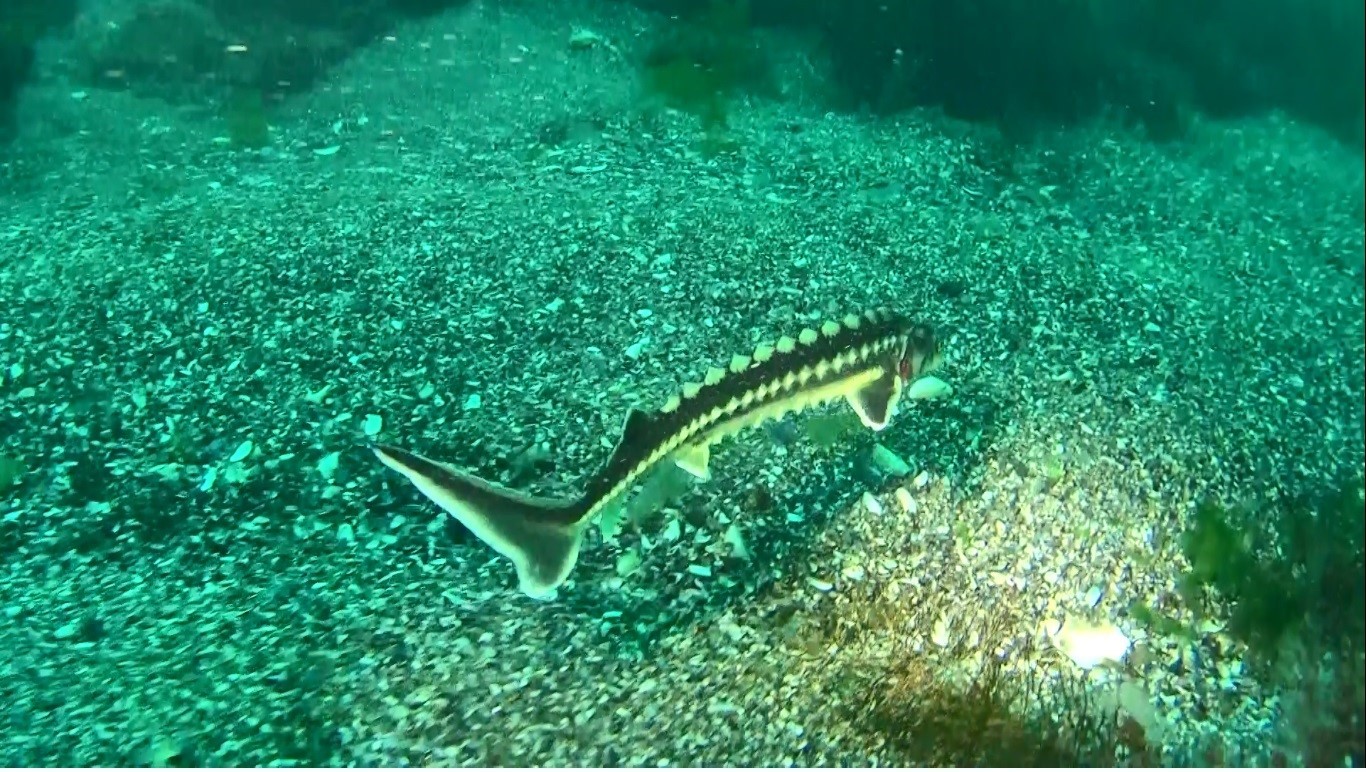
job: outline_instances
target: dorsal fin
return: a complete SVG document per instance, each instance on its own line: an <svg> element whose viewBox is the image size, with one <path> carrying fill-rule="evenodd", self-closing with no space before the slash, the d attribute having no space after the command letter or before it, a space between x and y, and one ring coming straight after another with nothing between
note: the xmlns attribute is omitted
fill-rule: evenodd
<svg viewBox="0 0 1366 772"><path fill-rule="evenodd" d="M654 419L650 413L635 407L630 407L627 412L619 437L617 446L628 445L645 437L650 431Z"/></svg>
<svg viewBox="0 0 1366 772"><path fill-rule="evenodd" d="M629 407L616 443L607 462L608 466L616 465L623 458L631 457L633 452L638 450L641 445L650 445L658 440L654 436L656 419L652 414L636 407Z"/></svg>

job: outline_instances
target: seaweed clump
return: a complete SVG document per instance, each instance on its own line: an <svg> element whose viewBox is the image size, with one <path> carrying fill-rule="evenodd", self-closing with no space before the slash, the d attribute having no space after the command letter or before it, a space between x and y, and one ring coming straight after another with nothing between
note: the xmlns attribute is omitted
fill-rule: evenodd
<svg viewBox="0 0 1366 772"><path fill-rule="evenodd" d="M1129 748L1126 725L1117 722L1115 715L1093 702L1081 680L1065 677L1049 682L1039 677L1010 673L1003 659L985 651L962 683L952 684L923 657L902 657L865 688L866 709L858 719L861 726L883 739L894 751L917 764L930 766L1113 767L1120 748ZM1128 753L1144 754L1146 746L1141 734Z"/></svg>
<svg viewBox="0 0 1366 772"><path fill-rule="evenodd" d="M223 116L231 143L235 148L256 149L264 147L270 143L270 128L266 110L264 97L259 90L243 87L232 90L224 101L223 108Z"/></svg>
<svg viewBox="0 0 1366 772"><path fill-rule="evenodd" d="M1366 637L1366 550L1362 549L1366 531L1361 484L1353 481L1334 486L1324 495L1296 498L1279 507L1225 508L1211 501L1201 504L1181 541L1190 568L1180 581L1180 592L1187 605L1202 616L1211 596L1221 599L1229 608L1228 632L1265 664L1272 664L1291 639L1310 636L1334 646L1352 645Z"/></svg>
<svg viewBox="0 0 1366 772"><path fill-rule="evenodd" d="M1246 646L1251 662L1266 678L1287 688L1287 743L1311 766L1361 765L1366 762L1366 592L1366 504L1360 479L1352 476L1315 494L1293 498L1277 506L1226 508L1211 502L1202 503L1181 542L1190 567L1178 586L1184 601L1199 616L1207 615L1210 599L1219 599L1228 610L1227 633Z"/></svg>
<svg viewBox="0 0 1366 772"><path fill-rule="evenodd" d="M763 91L771 85L771 72L752 29L748 0L713 0L692 18L678 20L662 31L646 53L641 67L645 92L667 106L696 116L708 132L726 128L730 100L741 91Z"/></svg>

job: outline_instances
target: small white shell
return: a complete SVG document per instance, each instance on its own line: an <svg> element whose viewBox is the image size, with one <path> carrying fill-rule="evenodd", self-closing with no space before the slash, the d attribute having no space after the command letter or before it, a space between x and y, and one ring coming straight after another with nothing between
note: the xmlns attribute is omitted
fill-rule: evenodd
<svg viewBox="0 0 1366 772"><path fill-rule="evenodd" d="M905 397L914 400L925 400L942 398L951 396L952 388L948 383L934 376L924 376L912 382L906 389Z"/></svg>
<svg viewBox="0 0 1366 772"><path fill-rule="evenodd" d="M933 626L931 633L931 642L937 646L943 648L948 647L951 642L950 629L950 624L947 617L940 617Z"/></svg>
<svg viewBox="0 0 1366 772"><path fill-rule="evenodd" d="M1118 663L1129 652L1130 638L1109 621L1094 624L1080 619L1072 619L1065 622L1054 638L1053 643L1079 667L1088 670L1106 662Z"/></svg>

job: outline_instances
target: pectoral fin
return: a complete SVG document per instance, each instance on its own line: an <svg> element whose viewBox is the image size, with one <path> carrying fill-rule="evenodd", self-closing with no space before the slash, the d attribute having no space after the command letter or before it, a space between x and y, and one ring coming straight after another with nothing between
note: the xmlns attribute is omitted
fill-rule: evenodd
<svg viewBox="0 0 1366 772"><path fill-rule="evenodd" d="M706 481L710 479L709 462L709 445L703 444L697 444L681 448L675 453L674 461L677 466L700 480Z"/></svg>
<svg viewBox="0 0 1366 772"><path fill-rule="evenodd" d="M880 377L845 397L864 425L876 431L882 430L889 423L902 389L901 381L897 373L889 370Z"/></svg>

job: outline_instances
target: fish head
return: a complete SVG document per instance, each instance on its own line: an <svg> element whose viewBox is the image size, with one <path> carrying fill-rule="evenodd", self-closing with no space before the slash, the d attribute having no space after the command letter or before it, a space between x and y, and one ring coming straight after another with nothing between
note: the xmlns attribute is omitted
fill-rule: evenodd
<svg viewBox="0 0 1366 772"><path fill-rule="evenodd" d="M933 330L929 326L917 324L912 326L906 334L899 363L899 374L903 384L907 384L934 370L942 360L938 340Z"/></svg>

